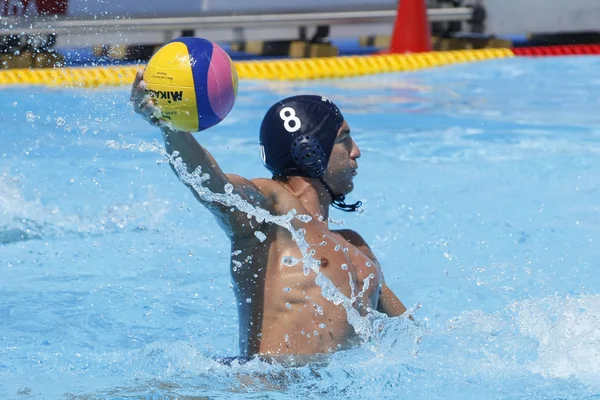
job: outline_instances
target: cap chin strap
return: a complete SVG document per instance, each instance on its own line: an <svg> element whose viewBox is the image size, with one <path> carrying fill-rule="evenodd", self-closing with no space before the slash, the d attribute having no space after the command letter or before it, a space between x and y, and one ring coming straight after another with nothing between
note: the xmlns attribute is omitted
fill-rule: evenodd
<svg viewBox="0 0 600 400"><path fill-rule="evenodd" d="M355 212L361 207L362 203L361 201L357 201L356 203L352 204L346 204L344 201L346 196L342 194L338 195L335 195L329 186L324 180L322 176L318 178L322 184L325 188L332 199L332 205L333 207L346 212Z"/></svg>

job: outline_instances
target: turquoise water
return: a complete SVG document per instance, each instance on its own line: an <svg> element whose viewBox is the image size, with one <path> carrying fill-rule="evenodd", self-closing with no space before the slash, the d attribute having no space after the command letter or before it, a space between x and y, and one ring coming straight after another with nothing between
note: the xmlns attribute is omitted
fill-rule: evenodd
<svg viewBox="0 0 600 400"><path fill-rule="evenodd" d="M361 231L381 262L388 284L411 310L417 322L392 319L378 321L382 335L360 348L335 354L327 365L285 369L256 361L227 368L213 359L237 354L237 315L228 271L229 245L216 223L172 173L160 152L160 134L132 113L127 103L129 88L98 90L55 90L27 87L0 89L5 102L0 114L3 130L0 141L0 399L124 399L227 398L518 399L591 398L600 394L600 280L594 272L598 266L600 164L599 57L574 58L497 60L410 73L325 82L291 83L241 82L239 101L225 122L197 136L227 171L251 177L267 176L258 155L257 134L262 114L279 97L300 93L322 93L341 105L362 153L355 191L348 200L362 199L365 211L359 214L332 213L333 223Z"/></svg>

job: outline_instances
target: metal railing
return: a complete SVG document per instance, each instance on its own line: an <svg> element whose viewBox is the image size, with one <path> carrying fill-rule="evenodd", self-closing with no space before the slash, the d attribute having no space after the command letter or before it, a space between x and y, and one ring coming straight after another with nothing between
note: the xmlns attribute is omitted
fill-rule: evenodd
<svg viewBox="0 0 600 400"><path fill-rule="evenodd" d="M5 18L0 20L0 35L18 35L55 34L60 37L65 35L77 41L87 44L103 44L109 36L115 39L127 34L153 33L162 35L163 40L176 36L176 32L185 30L198 31L203 35L214 40L256 40L276 37L284 39L291 35L296 36L300 27L313 27L325 25L332 27L332 36L340 36L347 32L353 32L354 36L376 34L383 32L391 33L391 28L396 18L396 9L372 10L327 12L309 12L244 15L207 15L186 17L87 19L63 18ZM468 7L428 9L429 22L460 21L469 21L472 16L472 9ZM357 30L355 25L361 25L363 29Z"/></svg>
<svg viewBox="0 0 600 400"><path fill-rule="evenodd" d="M389 23L394 21L396 17L396 10L380 10L376 11L354 11L306 13L243 15L180 17L121 19L54 19L4 19L0 21L0 34L5 35L15 34L78 33L97 31L160 31L178 29L184 30L200 28L242 28L296 25L331 25L361 23ZM471 8L463 7L461 8L429 9L428 14L430 22L457 21L468 21L472 15Z"/></svg>

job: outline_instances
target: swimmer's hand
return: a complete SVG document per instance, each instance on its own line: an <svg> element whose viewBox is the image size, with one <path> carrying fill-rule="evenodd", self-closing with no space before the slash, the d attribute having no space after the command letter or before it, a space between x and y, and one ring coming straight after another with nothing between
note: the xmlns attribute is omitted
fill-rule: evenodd
<svg viewBox="0 0 600 400"><path fill-rule="evenodd" d="M256 183L240 176L224 173L215 159L195 138L190 132L185 132L172 129L167 121L160 118L160 111L149 96L146 83L143 79L144 71L140 70L137 74L132 87L130 100L136 113L155 126L160 127L164 140L166 152L172 157L176 157L182 161L187 174L193 174L199 171L209 176L208 180L202 182L200 186L213 194L224 194L227 187L232 186L232 193L237 199L272 213L274 206L272 197L264 194ZM220 203L211 199L205 192L192 184L198 181L188 178L182 182L191 189L195 197L212 212L227 235L237 240L241 238L254 238L256 231L261 229L264 221L249 223L248 212L234 208L228 203ZM174 163L170 161L170 166L179 178L182 171L176 168Z"/></svg>
<svg viewBox="0 0 600 400"><path fill-rule="evenodd" d="M135 113L139 114L147 121L153 125L161 128L166 127L166 122L161 117L160 109L155 105L147 90L147 83L143 80L144 70L138 70L134 81L132 87L130 98L130 102L132 103Z"/></svg>

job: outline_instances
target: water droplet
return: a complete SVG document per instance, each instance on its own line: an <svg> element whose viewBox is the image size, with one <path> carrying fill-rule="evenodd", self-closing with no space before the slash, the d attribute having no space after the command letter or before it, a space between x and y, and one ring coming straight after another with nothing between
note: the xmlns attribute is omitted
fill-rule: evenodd
<svg viewBox="0 0 600 400"><path fill-rule="evenodd" d="M290 289L292 288L287 287L283 288L283 291L285 292L289 292L292 290Z"/></svg>
<svg viewBox="0 0 600 400"><path fill-rule="evenodd" d="M251 298L246 298L246 303L250 304L252 302Z"/></svg>
<svg viewBox="0 0 600 400"><path fill-rule="evenodd" d="M259 240L260 242L264 242L266 240L266 236L263 232L259 231L255 231L254 234Z"/></svg>
<svg viewBox="0 0 600 400"><path fill-rule="evenodd" d="M34 122L38 117L33 112L29 111L26 114L26 118L28 122Z"/></svg>
<svg viewBox="0 0 600 400"><path fill-rule="evenodd" d="M282 262L284 265L289 267L298 264L299 260L294 257L290 256L285 256L282 258Z"/></svg>
<svg viewBox="0 0 600 400"><path fill-rule="evenodd" d="M334 251L339 251L341 247L338 243L334 248Z"/></svg>
<svg viewBox="0 0 600 400"><path fill-rule="evenodd" d="M348 265L346 264L342 264L341 267L343 270L348 270Z"/></svg>
<svg viewBox="0 0 600 400"><path fill-rule="evenodd" d="M231 183L227 183L224 188L226 194L231 195L233 191L233 185Z"/></svg>
<svg viewBox="0 0 600 400"><path fill-rule="evenodd" d="M12 105L14 106L12 107L16 107L18 103L16 102L18 101L13 101Z"/></svg>
<svg viewBox="0 0 600 400"><path fill-rule="evenodd" d="M231 253L232 256L236 256L242 253L242 251L241 250L237 250Z"/></svg>
<svg viewBox="0 0 600 400"><path fill-rule="evenodd" d="M328 244L326 243L328 242L324 241L320 243L320 246L325 246Z"/></svg>
<svg viewBox="0 0 600 400"><path fill-rule="evenodd" d="M371 267L372 265L373 264L369 261L367 261L365 265L367 267Z"/></svg>
<svg viewBox="0 0 600 400"><path fill-rule="evenodd" d="M322 323L320 325L319 323L319 328L323 329L326 328L326 324Z"/></svg>
<svg viewBox="0 0 600 400"><path fill-rule="evenodd" d="M312 219L312 217L308 215L298 215L296 218L301 221L307 223L311 221Z"/></svg>
<svg viewBox="0 0 600 400"><path fill-rule="evenodd" d="M59 116L56 120L56 122L57 126L61 126L65 125L66 121L64 118L60 117Z"/></svg>
<svg viewBox="0 0 600 400"><path fill-rule="evenodd" d="M286 303L285 306L289 309L293 308L292 307L290 303Z"/></svg>
<svg viewBox="0 0 600 400"><path fill-rule="evenodd" d="M323 311L322 306L321 308L318 304L314 303L313 302L313 306L314 306L316 311L319 315L323 315Z"/></svg>
<svg viewBox="0 0 600 400"><path fill-rule="evenodd" d="M314 331L313 334L314 336L318 336L319 335L318 331Z"/></svg>

